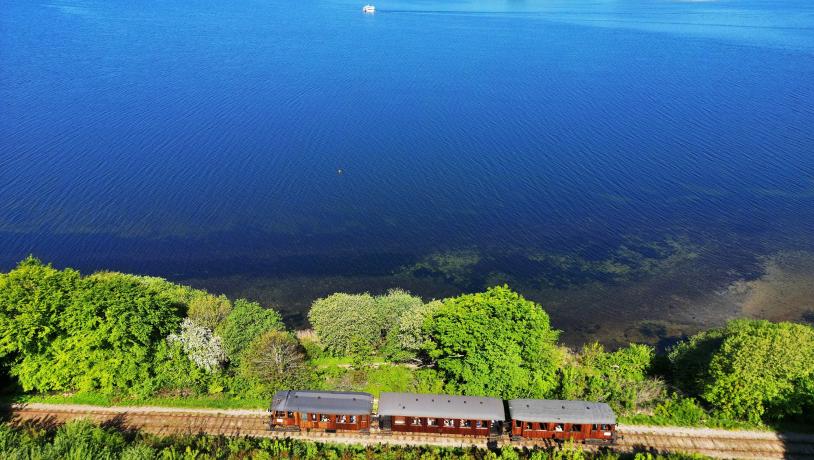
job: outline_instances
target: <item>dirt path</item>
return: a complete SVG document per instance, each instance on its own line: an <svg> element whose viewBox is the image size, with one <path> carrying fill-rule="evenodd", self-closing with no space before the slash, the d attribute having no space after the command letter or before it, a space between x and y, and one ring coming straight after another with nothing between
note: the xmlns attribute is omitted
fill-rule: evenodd
<svg viewBox="0 0 814 460"><path fill-rule="evenodd" d="M376 432L366 435L335 433L285 433L271 432L267 430L268 414L259 410L230 410L153 407L107 407L76 405L32 404L14 404L7 409L14 424L29 421L47 424L59 424L73 419L88 418L96 422L118 426L124 429L137 429L160 435L205 433L231 436L282 437L336 443L416 445L463 446L486 447L486 440L464 437L417 435L387 435ZM735 431L670 427L620 426L619 431L623 437L613 449L624 452L640 451L661 452L693 452L717 458L769 459L814 459L814 435L787 434L759 431ZM533 448L534 443L513 443ZM509 442L501 439L498 445ZM589 451L595 447L585 446Z"/></svg>

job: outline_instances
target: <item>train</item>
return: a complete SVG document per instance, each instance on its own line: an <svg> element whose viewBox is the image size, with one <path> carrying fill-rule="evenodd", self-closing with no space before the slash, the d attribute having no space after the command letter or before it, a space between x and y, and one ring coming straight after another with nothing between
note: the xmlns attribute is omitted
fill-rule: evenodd
<svg viewBox="0 0 814 460"><path fill-rule="evenodd" d="M269 430L355 432L368 435L372 431L383 434L400 433L482 437L492 439L507 436L516 441L535 440L570 441L613 445L617 439L617 425L615 412L606 403L571 400L518 399L504 400L498 398L454 395L383 392L379 398L377 412L373 410L374 398L370 393L302 390L286 390L275 393L269 408L270 416Z"/></svg>

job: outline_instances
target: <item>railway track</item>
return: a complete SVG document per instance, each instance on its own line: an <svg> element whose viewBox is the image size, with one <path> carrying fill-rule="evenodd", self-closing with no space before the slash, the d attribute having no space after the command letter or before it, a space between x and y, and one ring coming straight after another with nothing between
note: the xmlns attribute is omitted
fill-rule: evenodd
<svg viewBox="0 0 814 460"><path fill-rule="evenodd" d="M267 429L268 416L264 411L241 410L214 410L147 407L104 407L73 405L15 404L5 409L7 418L13 423L31 422L48 425L57 425L70 420L86 418L98 423L125 429L135 429L159 435L190 434L204 433L216 435L262 437L288 437L297 439L339 443L412 445L467 446L487 447L487 440L465 437L389 434L374 431L369 436L351 433L293 432L272 432ZM654 453L683 452L701 454L716 458L763 459L814 459L814 435L664 427L620 426L619 433L623 436L611 449L624 452L649 451ZM542 444L524 441L511 444L529 448ZM509 443L508 439L499 439L497 446ZM595 446L585 445L586 450L596 450Z"/></svg>

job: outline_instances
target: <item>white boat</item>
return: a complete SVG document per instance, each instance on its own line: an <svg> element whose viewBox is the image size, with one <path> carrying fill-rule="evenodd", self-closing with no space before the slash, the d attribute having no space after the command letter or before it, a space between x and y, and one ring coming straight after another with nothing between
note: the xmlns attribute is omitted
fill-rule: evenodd
<svg viewBox="0 0 814 460"><path fill-rule="evenodd" d="M363 5L362 11L365 13L370 14L375 13L375 6L368 4L364 6Z"/></svg>

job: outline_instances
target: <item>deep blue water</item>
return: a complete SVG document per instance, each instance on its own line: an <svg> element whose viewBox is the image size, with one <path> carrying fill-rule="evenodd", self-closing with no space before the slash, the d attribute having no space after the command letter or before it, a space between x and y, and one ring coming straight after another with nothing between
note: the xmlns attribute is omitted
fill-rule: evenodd
<svg viewBox="0 0 814 460"><path fill-rule="evenodd" d="M814 3L808 0L678 1L648 0L381 0L376 15L362 15L359 1L330 0L301 3L266 0L60 0L0 0L0 265L7 269L30 252L59 266L128 270L172 277L217 290L263 298L291 311L330 290L381 290L399 284L427 297L448 295L506 281L535 298L568 303L569 313L553 311L566 324L584 312L603 311L621 322L677 316L635 283L658 278L660 294L692 299L740 278L760 277L760 259L784 250L814 250ZM574 287L604 288L626 284L627 313L574 295ZM694 263L677 269L658 262L689 252ZM697 277L711 281L698 288Z"/></svg>

